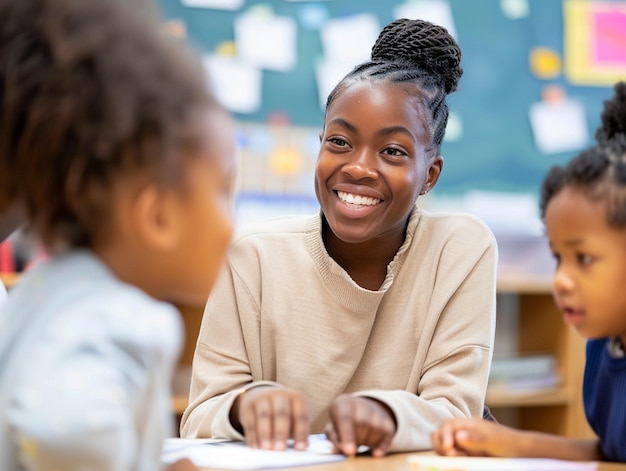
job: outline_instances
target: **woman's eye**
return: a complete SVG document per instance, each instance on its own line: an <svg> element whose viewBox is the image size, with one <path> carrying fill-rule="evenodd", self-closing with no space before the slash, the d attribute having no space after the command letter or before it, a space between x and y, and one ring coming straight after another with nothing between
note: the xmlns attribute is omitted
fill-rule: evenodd
<svg viewBox="0 0 626 471"><path fill-rule="evenodd" d="M347 141L341 138L337 137L332 137L327 140L331 143L338 146L345 146L347 145Z"/></svg>
<svg viewBox="0 0 626 471"><path fill-rule="evenodd" d="M384 152L386 155L395 156L405 156L406 154L406 152L396 148L388 148L384 150Z"/></svg>

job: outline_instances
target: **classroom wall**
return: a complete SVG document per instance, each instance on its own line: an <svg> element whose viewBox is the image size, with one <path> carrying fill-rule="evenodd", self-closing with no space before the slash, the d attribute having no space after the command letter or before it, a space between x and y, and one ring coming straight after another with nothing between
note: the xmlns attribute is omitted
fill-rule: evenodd
<svg viewBox="0 0 626 471"><path fill-rule="evenodd" d="M448 0L462 52L465 72L457 92L449 98L450 109L461 128L460 138L445 141L442 151L445 161L444 171L433 196L458 195L471 190L500 191L535 194L543 175L552 164L565 162L583 146L591 145L594 131L598 125L602 101L612 95L609 84L593 85L575 83L561 71L552 77L540 78L529 68L529 54L537 47L548 48L563 62L565 52L564 35L566 27L563 16L565 0ZM307 161L315 157L315 145L309 135L317 136L323 119L315 79L315 63L324 54L319 30L309 29L302 24L302 11L313 3L326 12L328 20L363 13L374 13L382 26L393 19L393 8L408 2L395 0L337 0L313 2L277 0L246 0L237 10L220 10L185 6L182 0L158 0L167 20L179 20L184 24L187 38L201 53L212 53L225 41L234 41L233 21L251 8L263 6L275 15L294 18L297 25L297 65L291 70L283 72L264 70L262 77L262 101L259 109L251 113L234 113L241 123L265 125L277 115L285 117L290 125L307 137L302 139ZM529 117L529 108L542 100L548 85L557 85L568 99L572 99L583 106L584 123L588 136L576 149L545 153L538 148ZM626 37L618 31L612 38L626 48ZM306 172L300 180L308 185L310 175ZM281 144L276 141L264 144L269 148ZM625 2L612 1L615 6L623 8ZM242 145L250 145L255 140L243 139ZM274 141L273 128L267 128ZM614 19L621 21L619 14Z"/></svg>

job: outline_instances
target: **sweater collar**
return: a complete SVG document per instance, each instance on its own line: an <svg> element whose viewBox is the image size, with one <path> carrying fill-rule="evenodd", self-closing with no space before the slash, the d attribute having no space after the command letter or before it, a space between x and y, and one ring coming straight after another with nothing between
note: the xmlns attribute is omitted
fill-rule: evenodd
<svg viewBox="0 0 626 471"><path fill-rule="evenodd" d="M341 266L328 254L322 239L322 212L312 217L307 221L306 232L306 242L307 248L317 267L325 285L328 290L338 302L354 311L361 312L375 312L384 295L388 291L406 259L408 251L414 236L421 212L418 206L415 206L409 218L405 239L394 257L387 267L387 274L380 288L374 291L363 288L357 284Z"/></svg>

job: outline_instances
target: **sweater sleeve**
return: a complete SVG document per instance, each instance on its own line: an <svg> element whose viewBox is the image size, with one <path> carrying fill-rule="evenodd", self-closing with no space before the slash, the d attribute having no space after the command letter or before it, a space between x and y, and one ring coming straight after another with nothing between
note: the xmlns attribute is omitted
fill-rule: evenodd
<svg viewBox="0 0 626 471"><path fill-rule="evenodd" d="M454 417L482 417L484 403L492 354L493 339L495 331L495 292L497 252L495 241L492 236L484 246L474 257L467 251L461 258L457 258L457 263L441 261L437 276L446 278L446 284L457 287L437 302L441 307L433 332L426 361L419 377L417 393L401 390L378 390L358 391L357 395L373 398L386 404L395 414L397 429L391 447L392 452L432 449L431 432L437 429L443 420ZM445 265L450 265L449 271Z"/></svg>
<svg viewBox="0 0 626 471"><path fill-rule="evenodd" d="M251 368L260 361L260 355L256 358L249 358L247 351L259 352L258 335L252 333L247 340L248 346L244 338L244 330L257 328L253 323L249 326L242 325L239 312L251 313L250 318L258 318L258 305L250 294L245 284L235 282L237 276L231 265L227 265L220 275L205 309L194 354L190 390L190 402L181 419L180 435L184 438L226 438L242 440L245 438L232 426L229 417L230 410L236 398L243 391L260 385L278 385L273 381L254 380ZM255 341L258 345L249 345Z"/></svg>

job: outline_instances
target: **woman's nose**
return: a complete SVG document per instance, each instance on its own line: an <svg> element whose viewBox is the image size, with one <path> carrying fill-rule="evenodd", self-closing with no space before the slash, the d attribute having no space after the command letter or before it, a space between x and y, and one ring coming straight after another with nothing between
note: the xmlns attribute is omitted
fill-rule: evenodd
<svg viewBox="0 0 626 471"><path fill-rule="evenodd" d="M370 152L364 150L353 154L351 159L344 165L343 170L346 173L356 180L367 179L374 179L378 178L377 158Z"/></svg>

